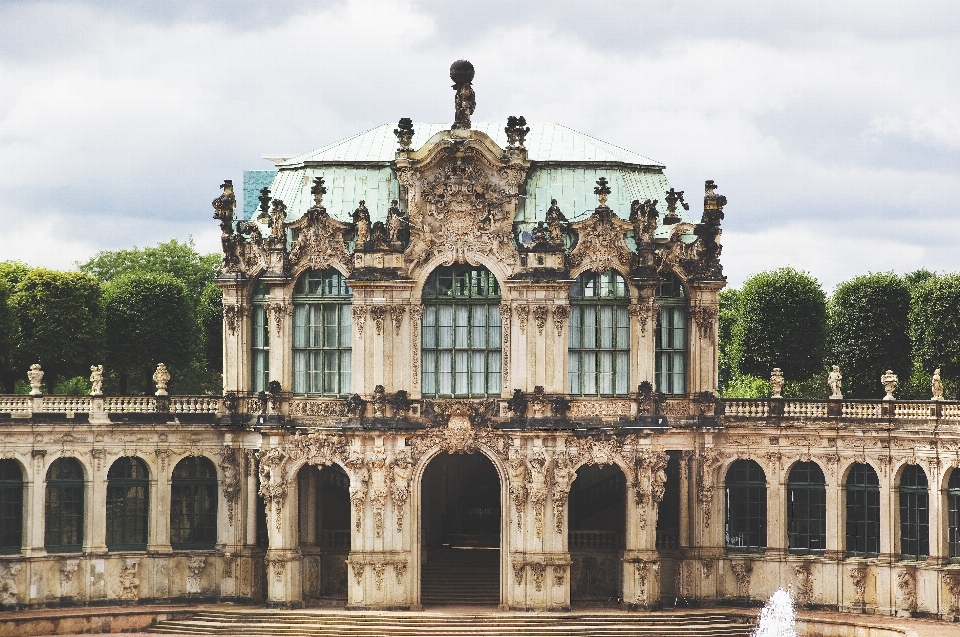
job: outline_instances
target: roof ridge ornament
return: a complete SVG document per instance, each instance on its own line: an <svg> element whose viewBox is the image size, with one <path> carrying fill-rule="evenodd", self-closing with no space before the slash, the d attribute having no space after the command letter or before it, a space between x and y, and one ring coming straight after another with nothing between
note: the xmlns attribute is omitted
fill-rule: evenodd
<svg viewBox="0 0 960 637"><path fill-rule="evenodd" d="M458 60L450 66L450 76L454 83L453 87L456 91L455 100L455 119L452 129L464 129L469 130L471 126L471 116L474 112L476 107L476 99L471 83L475 73L472 63L466 60Z"/></svg>
<svg viewBox="0 0 960 637"><path fill-rule="evenodd" d="M598 197L599 203L601 207L606 207L607 196L612 192L608 184L606 177L601 176L597 181L597 186L594 190L594 192Z"/></svg>
<svg viewBox="0 0 960 637"><path fill-rule="evenodd" d="M411 118L404 117L399 120L397 128L393 131L399 142L399 151L406 152L412 150L412 139L415 132Z"/></svg>
<svg viewBox="0 0 960 637"><path fill-rule="evenodd" d="M507 120L507 124L503 131L507 134L508 144L508 150L517 150L524 149L525 137L530 131L524 116L509 116Z"/></svg>
<svg viewBox="0 0 960 637"><path fill-rule="evenodd" d="M683 220L677 212L677 205L678 201L685 210L689 210L689 205L684 200L684 191L676 191L671 187L666 193L665 199L668 207L667 212L663 219L663 225L670 225L678 223Z"/></svg>

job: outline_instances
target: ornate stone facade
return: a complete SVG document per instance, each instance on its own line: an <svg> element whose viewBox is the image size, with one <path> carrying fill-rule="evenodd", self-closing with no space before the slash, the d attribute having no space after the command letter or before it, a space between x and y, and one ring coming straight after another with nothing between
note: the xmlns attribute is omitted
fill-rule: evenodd
<svg viewBox="0 0 960 637"><path fill-rule="evenodd" d="M380 202L370 193L328 214L323 196L343 192L342 174L357 167L321 159L282 166L276 181L288 202L264 192L255 219L237 220L232 182L212 204L221 225L223 260L218 282L224 293L224 398L165 396L169 373L157 374L158 396L41 396L41 367L30 369L32 396L0 396L0 457L22 469L24 504L22 551L0 557L0 604L19 607L126 600L239 600L292 608L327 597L353 608L419 608L428 554L429 469L447 457L484 459L496 477L498 502L472 514L494 518L498 603L509 610L565 609L599 581L608 599L634 608L655 608L681 597L700 602L754 603L790 583L804 605L881 613L959 614L960 581L949 550L945 485L960 462L960 404L943 399L939 376L932 379L933 402L782 399L777 373L771 400L717 400L717 293L723 286L719 238L726 200L708 180L700 224L690 219L682 193L668 187L660 167L633 155L592 162L538 157L546 129L516 117L485 132L470 123L476 98L463 64L457 77L457 126L437 129L418 139L422 126L404 117L394 129L400 148L381 166L390 184ZM424 391L426 331L435 319L423 288L437 268L470 266L487 269L499 287L485 320L500 322L488 349L497 353L496 388L454 396ZM580 275L612 272L623 280L628 391L570 395L570 334L582 318L569 291ZM307 271L337 271L353 292L342 316L351 356L349 390L335 395L292 391L296 379L297 280ZM130 456L143 460L149 474L148 540L135 551L107 545L107 475L114 462ZM206 458L216 474L215 538L203 549L178 544L170 516L175 467L188 458ZM47 472L61 458L75 458L83 471L84 515L81 544L61 554L45 546ZM801 556L789 544L786 497L789 473L798 462L815 463L825 476L825 546ZM766 513L763 546L739 547L727 533L726 481L733 464L752 460L764 474ZM656 325L664 310L657 285L672 274L684 289L684 394L658 393ZM844 484L853 467L867 464L878 474L879 551L853 556L845 545ZM904 467L921 468L929 483L929 559L900 556L897 490ZM570 517L592 497L607 498L623 521L621 537L573 527ZM257 290L269 339L267 386L255 389L251 346ZM318 528L319 490L325 483L342 487L347 520L343 529ZM535 192L554 178L589 184L590 214L574 215L576 199L560 212L560 194ZM636 192L622 193L634 180L660 190L667 209ZM595 476L594 490L580 489L587 474ZM839 369L830 390L840 395Z"/></svg>

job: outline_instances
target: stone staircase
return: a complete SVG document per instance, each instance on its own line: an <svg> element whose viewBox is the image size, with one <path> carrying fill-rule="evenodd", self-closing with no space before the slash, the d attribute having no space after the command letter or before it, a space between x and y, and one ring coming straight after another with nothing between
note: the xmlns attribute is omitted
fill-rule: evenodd
<svg viewBox="0 0 960 637"><path fill-rule="evenodd" d="M542 613L458 612L418 612L237 610L201 610L183 619L161 621L146 630L152 633L190 635L260 635L306 637L492 637L508 636L541 637L748 637L753 627L742 618L715 612L673 612L651 613L602 612Z"/></svg>
<svg viewBox="0 0 960 637"><path fill-rule="evenodd" d="M500 601L500 565L499 550L445 549L433 549L428 552L428 561L422 565L421 576L421 602L424 607L458 605L476 605L497 606Z"/></svg>

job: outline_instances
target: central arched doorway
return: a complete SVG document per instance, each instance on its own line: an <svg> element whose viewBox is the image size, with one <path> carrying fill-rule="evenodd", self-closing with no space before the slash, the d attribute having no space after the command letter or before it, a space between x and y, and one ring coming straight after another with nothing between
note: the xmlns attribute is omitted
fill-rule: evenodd
<svg viewBox="0 0 960 637"><path fill-rule="evenodd" d="M571 487L569 498L569 526L568 547L571 558L571 603L594 605L616 604L620 602L622 583L622 561L625 544L626 516L626 481L623 471L617 466L584 465L577 470L577 476Z"/></svg>
<svg viewBox="0 0 960 637"><path fill-rule="evenodd" d="M501 484L497 471L492 462L481 453L455 455L442 453L431 461L424 472L421 494L421 537L423 561L421 571L421 604L426 605L470 604L497 605L500 600Z"/></svg>
<svg viewBox="0 0 960 637"><path fill-rule="evenodd" d="M346 604L348 577L346 561L351 547L349 477L340 466L334 464L328 467L304 466L298 474L299 514L299 543L303 556L303 600L310 605L342 606Z"/></svg>

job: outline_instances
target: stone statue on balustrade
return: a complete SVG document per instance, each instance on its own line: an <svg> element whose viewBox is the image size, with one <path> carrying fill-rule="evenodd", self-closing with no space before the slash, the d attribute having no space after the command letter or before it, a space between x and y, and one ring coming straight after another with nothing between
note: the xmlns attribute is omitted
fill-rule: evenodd
<svg viewBox="0 0 960 637"><path fill-rule="evenodd" d="M42 396L41 386L44 373L39 364L32 364L27 374L31 387L30 396Z"/></svg>
<svg viewBox="0 0 960 637"><path fill-rule="evenodd" d="M898 383L898 379L897 375L893 374L892 370L888 370L880 377L880 381L884 388L886 393L882 400L890 401L895 400L892 392L894 391Z"/></svg>
<svg viewBox="0 0 960 637"><path fill-rule="evenodd" d="M90 396L103 396L102 386L103 384L103 365L93 365L90 367L91 373L89 380L91 383L91 389Z"/></svg>
<svg viewBox="0 0 960 637"><path fill-rule="evenodd" d="M932 377L931 382L932 400L937 400L935 401L943 400L943 395L944 389L940 374L940 368L936 368Z"/></svg>
<svg viewBox="0 0 960 637"><path fill-rule="evenodd" d="M771 398L782 398L782 392L784 384L784 377L780 368L773 368L770 379Z"/></svg>
<svg viewBox="0 0 960 637"><path fill-rule="evenodd" d="M831 392L830 399L842 399L843 397L841 392L842 378L839 367L837 365L833 365L831 371L828 376L827 384Z"/></svg>
<svg viewBox="0 0 960 637"><path fill-rule="evenodd" d="M157 387L156 396L168 396L167 385L171 377L164 363L159 363L153 377L153 379Z"/></svg>

